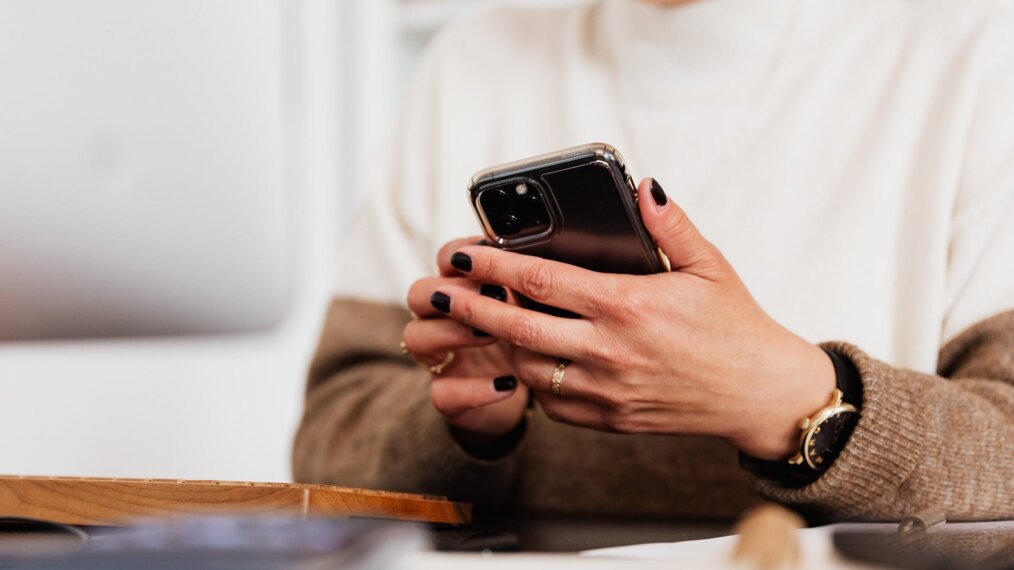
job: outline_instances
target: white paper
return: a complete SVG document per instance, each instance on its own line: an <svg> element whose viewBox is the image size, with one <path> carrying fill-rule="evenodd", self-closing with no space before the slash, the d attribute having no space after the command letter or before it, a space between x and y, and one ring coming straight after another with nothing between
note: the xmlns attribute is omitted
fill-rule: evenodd
<svg viewBox="0 0 1014 570"><path fill-rule="evenodd" d="M727 566L739 536L733 535L717 538L667 543L651 543L591 550L583 552L583 556L619 559L637 559L658 560L677 559L684 562L691 560L696 564L712 564L716 567ZM818 567L821 563L828 567L847 568L852 566L834 552L831 535L838 529L859 530L877 530L885 532L896 532L897 523L841 523L797 530L803 567ZM946 523L933 528L930 532L953 532L1014 530L1014 521L990 521L969 523Z"/></svg>

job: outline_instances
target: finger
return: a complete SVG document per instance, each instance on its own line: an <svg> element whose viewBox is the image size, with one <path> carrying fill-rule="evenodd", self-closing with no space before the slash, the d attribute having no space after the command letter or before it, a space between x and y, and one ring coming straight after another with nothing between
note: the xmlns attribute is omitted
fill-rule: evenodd
<svg viewBox="0 0 1014 570"><path fill-rule="evenodd" d="M476 281L463 277L427 277L416 280L410 287L407 297L407 306L412 313L421 318L428 318L442 316L430 303L431 295L442 286L453 285L481 292L484 295L494 298L506 300L508 292L502 287L491 285L481 285Z"/></svg>
<svg viewBox="0 0 1014 570"><path fill-rule="evenodd" d="M711 280L717 280L725 275L729 267L724 257L716 247L703 237L682 209L673 201L669 199L660 185L652 178L645 178L638 186L639 209L645 225L663 252L667 256L674 271L679 271L699 276Z"/></svg>
<svg viewBox="0 0 1014 570"><path fill-rule="evenodd" d="M468 246L461 248L450 255L450 263L466 275L477 281L488 283L497 283L541 303L571 311L587 317L599 315L607 306L617 287L615 275L595 272L572 265L522 254L503 251L492 247Z"/></svg>
<svg viewBox="0 0 1014 570"><path fill-rule="evenodd" d="M545 414L553 421L605 431L615 431L609 420L609 413L603 408L591 402L563 398L542 392L534 392L533 398L540 406Z"/></svg>
<svg viewBox="0 0 1014 570"><path fill-rule="evenodd" d="M453 240L442 246L437 255L437 263L440 275L446 277L457 277L461 275L461 272L450 264L452 254L459 249L466 246L473 246L484 240L481 236L470 236Z"/></svg>
<svg viewBox="0 0 1014 570"><path fill-rule="evenodd" d="M513 376L506 375L495 378L485 377L435 377L430 386L430 399L435 408L442 414L452 418L470 410L505 400L513 394L517 387L517 381Z"/></svg>
<svg viewBox="0 0 1014 570"><path fill-rule="evenodd" d="M553 394L553 380L561 363L565 363L559 375L561 398L585 400L601 405L609 402L601 386L583 370L579 363L567 361L539 354L523 349L514 347L511 354L517 378L520 382L536 392Z"/></svg>
<svg viewBox="0 0 1014 570"><path fill-rule="evenodd" d="M550 354L573 360L585 356L588 350L583 348L589 344L594 325L583 319L572 319L553 316L501 302L479 294L468 288L448 285L439 288L431 298L431 304L438 310L458 321L486 332L497 338L505 340L514 345L543 354Z"/></svg>
<svg viewBox="0 0 1014 570"><path fill-rule="evenodd" d="M403 333L403 339L406 349L414 358L433 366L443 360L448 352L464 348L485 346L497 341L492 337L478 334L469 327L448 318L437 319L419 319L411 321L405 326Z"/></svg>

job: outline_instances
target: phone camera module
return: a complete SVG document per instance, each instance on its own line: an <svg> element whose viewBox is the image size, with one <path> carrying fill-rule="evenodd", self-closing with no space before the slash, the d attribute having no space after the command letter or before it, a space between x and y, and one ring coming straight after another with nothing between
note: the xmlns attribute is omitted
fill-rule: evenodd
<svg viewBox="0 0 1014 570"><path fill-rule="evenodd" d="M478 203L491 228L499 238L514 239L541 234L548 230L551 224L550 212L538 185L531 181L513 182L483 190L479 193Z"/></svg>

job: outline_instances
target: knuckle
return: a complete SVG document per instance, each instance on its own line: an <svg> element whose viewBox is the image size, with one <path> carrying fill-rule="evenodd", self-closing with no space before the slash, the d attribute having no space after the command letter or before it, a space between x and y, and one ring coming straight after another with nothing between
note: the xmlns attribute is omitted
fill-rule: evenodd
<svg viewBox="0 0 1014 570"><path fill-rule="evenodd" d="M637 433L640 427L638 422L630 417L616 412L614 412L607 417L607 424L610 429L619 433L628 434Z"/></svg>
<svg viewBox="0 0 1014 570"><path fill-rule="evenodd" d="M473 264L471 275L475 278L489 278L494 274L495 266L493 255L487 255L485 251L484 254L472 256Z"/></svg>
<svg viewBox="0 0 1014 570"><path fill-rule="evenodd" d="M536 320L530 316L525 314L521 314L514 317L508 326L508 335L511 342L523 348L534 348L539 342L542 335Z"/></svg>
<svg viewBox="0 0 1014 570"><path fill-rule="evenodd" d="M669 234L677 237L684 235L693 229L692 223L682 208L674 208L672 213L666 222L666 226Z"/></svg>
<svg viewBox="0 0 1014 570"><path fill-rule="evenodd" d="M536 386L539 382L540 378L534 366L529 362L520 362L515 364L515 372L519 381L526 386Z"/></svg>
<svg viewBox="0 0 1014 570"><path fill-rule="evenodd" d="M453 311L461 321L471 324L475 316L475 307L469 298L462 296L457 296L452 303L452 309Z"/></svg>
<svg viewBox="0 0 1014 570"><path fill-rule="evenodd" d="M640 288L626 287L622 298L626 299L625 306L621 307L618 316L626 320L642 320L647 315L656 311L657 296L653 296L647 293Z"/></svg>
<svg viewBox="0 0 1014 570"><path fill-rule="evenodd" d="M618 414L622 414L626 407L626 403L623 397L615 390L607 390L599 395L599 399L604 407L609 410Z"/></svg>
<svg viewBox="0 0 1014 570"><path fill-rule="evenodd" d="M614 370L622 370L627 367L629 358L625 352L621 350L612 342L601 342L591 347L594 358L602 363L607 367Z"/></svg>
<svg viewBox="0 0 1014 570"><path fill-rule="evenodd" d="M530 296L538 300L545 300L551 297L555 291L556 285L554 276L548 264L541 261L532 261L523 269L520 278L520 283L523 291Z"/></svg>
<svg viewBox="0 0 1014 570"><path fill-rule="evenodd" d="M644 292L642 287L631 283L629 278L621 280L614 281L612 285L606 285L605 289L596 295L591 295L601 305L599 312L612 321L621 325L634 325L641 326L646 315L650 314L656 310L652 305L652 296ZM643 283L640 279L637 283Z"/></svg>
<svg viewBox="0 0 1014 570"><path fill-rule="evenodd" d="M628 286L619 279L608 276L595 284L594 289L590 288L584 291L586 301L598 315L609 315L617 312L622 313L626 312L616 302L617 299L622 299Z"/></svg>

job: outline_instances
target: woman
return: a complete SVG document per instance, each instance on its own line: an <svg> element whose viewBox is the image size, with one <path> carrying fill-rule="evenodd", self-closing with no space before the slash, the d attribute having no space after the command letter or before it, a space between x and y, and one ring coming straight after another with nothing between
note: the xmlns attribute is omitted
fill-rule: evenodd
<svg viewBox="0 0 1014 570"><path fill-rule="evenodd" d="M1011 10L993 2L920 1L706 0L687 2L613 0L564 9L500 9L465 18L439 37L427 55L353 248L310 372L306 412L295 445L295 475L304 480L443 494L515 510L730 517L761 495L811 513L838 518L891 519L933 505L957 519L1014 518L1014 109L1014 27ZM479 168L593 140L615 144L634 172L654 175L639 184L640 215L676 271L654 276L607 275L480 246L461 182ZM522 309L508 290L575 311L581 320L561 319Z"/></svg>

